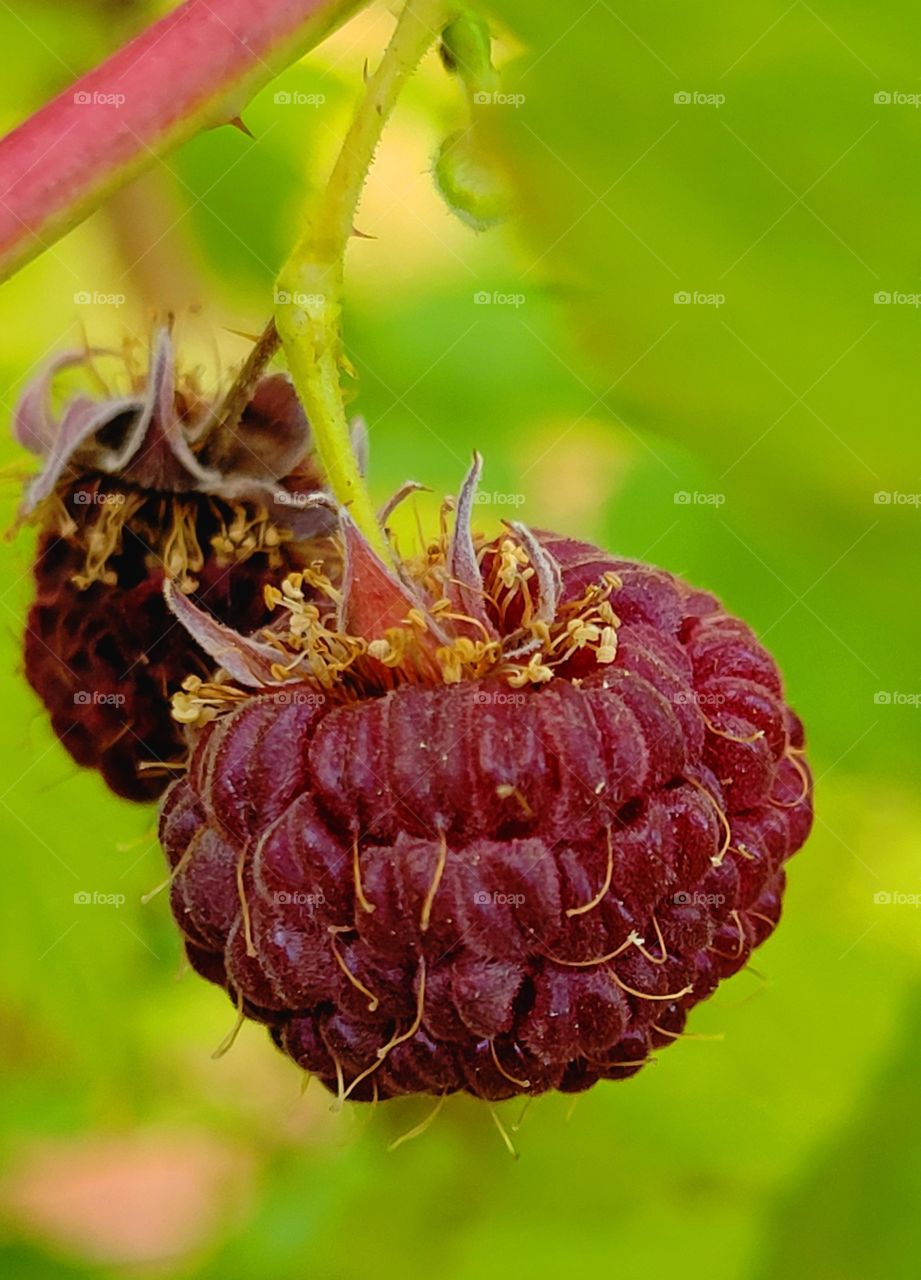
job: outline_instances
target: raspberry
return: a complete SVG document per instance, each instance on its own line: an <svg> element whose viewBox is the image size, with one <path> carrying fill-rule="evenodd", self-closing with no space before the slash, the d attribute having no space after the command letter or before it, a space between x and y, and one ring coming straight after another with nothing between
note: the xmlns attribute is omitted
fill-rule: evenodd
<svg viewBox="0 0 921 1280"><path fill-rule="evenodd" d="M170 713L169 694L191 667L206 676L212 664L173 621L162 596L163 581L168 574L218 618L247 633L268 620L262 588L271 575L297 568L305 556L305 539L317 533L324 521L302 507L302 493L319 487L309 461L310 431L287 378L267 375L255 384L233 434L213 430L218 408L203 396L194 377L177 378L171 338L165 331L157 336L150 374L138 374L131 359L125 363L130 392L97 400L75 394L55 419L49 406L53 379L67 365L94 365L90 351L56 358L27 390L16 413L18 439L44 460L43 470L29 485L21 512L41 525L34 571L36 596L28 616L24 647L26 677L49 711L56 734L78 764L99 770L110 788L123 797L144 802L161 794L185 752L185 738Z"/></svg>
<svg viewBox="0 0 921 1280"><path fill-rule="evenodd" d="M393 576L341 514L345 579L341 593L315 573L296 574L270 595L285 617L251 641L237 640L173 592L176 614L224 665L227 676L211 684L188 680L176 713L201 725L188 772L166 794L160 835L172 869L172 905L195 970L226 989L241 1014L266 1023L277 1046L341 1097L359 1100L463 1090L489 1101L554 1089L573 1092L636 1073L656 1050L680 1038L689 1009L743 965L779 922L787 861L809 834L813 805L800 721L785 704L777 667L750 630L709 595L654 567L619 559L585 543L511 524L506 535L486 544L468 532L478 464L460 495L454 532Z"/></svg>

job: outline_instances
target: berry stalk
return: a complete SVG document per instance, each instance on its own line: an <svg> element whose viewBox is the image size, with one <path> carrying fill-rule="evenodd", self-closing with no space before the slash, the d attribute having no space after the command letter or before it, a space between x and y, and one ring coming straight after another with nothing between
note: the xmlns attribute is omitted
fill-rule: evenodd
<svg viewBox="0 0 921 1280"><path fill-rule="evenodd" d="M204 129L234 121L261 86L316 45L363 6L365 0L213 0L188 0L69 87L0 141L0 280L8 277L85 218L110 195L159 158Z"/></svg>
<svg viewBox="0 0 921 1280"><path fill-rule="evenodd" d="M279 275L276 294L276 323L294 382L309 417L329 485L376 551L389 563L390 556L352 447L339 374L343 361L341 326L344 258L361 192L384 128L403 87L433 43L456 14L456 7L442 0L407 0L380 64L370 79L334 166L327 188L317 207L308 214L307 228Z"/></svg>

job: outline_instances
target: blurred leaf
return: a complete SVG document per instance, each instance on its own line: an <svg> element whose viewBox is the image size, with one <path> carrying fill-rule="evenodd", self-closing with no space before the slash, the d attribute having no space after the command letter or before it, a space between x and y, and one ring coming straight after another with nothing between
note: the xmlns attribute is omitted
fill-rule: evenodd
<svg viewBox="0 0 921 1280"><path fill-rule="evenodd" d="M589 383L595 410L643 435L673 436L707 459L710 486L726 505L711 511L717 530L710 584L728 593L778 649L795 687L808 689L805 710L835 756L853 747L854 759L906 774L904 740L918 741L918 716L889 714L861 740L878 691L915 689L916 637L906 622L901 585L912 578L917 554L921 467L915 418L918 305L876 305L876 293L918 292L916 228L921 179L911 158L920 144L918 114L908 106L877 104L876 91L915 87L914 50L921 42L918 12L904 3L889 7L871 32L862 6L847 4L826 15L802 3L690 9L674 0L626 18L604 4L561 15L556 8L501 0L494 7L529 48L506 72L504 89L525 99L518 107L494 105L491 117L521 188L522 283L546 278L570 286L568 307L578 341L561 354L575 382ZM670 496L690 485L661 459L659 519L671 521ZM909 494L908 505L874 503L878 491Z"/></svg>
<svg viewBox="0 0 921 1280"><path fill-rule="evenodd" d="M19 1280L74 1280L78 1277L89 1278L102 1275L97 1269L54 1258L43 1252L24 1244L0 1245L0 1269L8 1276L14 1277Z"/></svg>
<svg viewBox="0 0 921 1280"><path fill-rule="evenodd" d="M873 701L878 692L918 693L917 509L872 503L875 490L921 491L916 411L918 310L872 304L875 291L920 290L918 112L872 104L877 89L914 91L921 19L903 1L878 12L856 4L663 5L627 10L497 0L494 9L526 51L503 71L503 90L525 94L524 104L483 106L524 198L512 228L478 237L453 223L434 197L427 168L440 138L462 123L460 98L433 58L410 89L381 150L365 197L347 272L346 345L360 375L354 409L369 419L374 493L382 500L409 476L433 486L401 511L399 533L409 546L457 485L474 447L486 453L482 527L517 518L595 539L712 588L755 626L778 656L807 727L819 779L816 833L792 865L783 925L746 970L695 1012L686 1038L631 1082L533 1102L513 1138L522 1158L511 1160L487 1108L451 1098L426 1134L387 1152L432 1110L428 1099L337 1112L316 1083L301 1098L299 1074L249 1025L224 1059L209 1056L235 1020L226 995L180 969L179 945L164 895L142 908L139 897L165 874L148 811L119 804L69 761L20 675L19 638L29 595L30 534L1 547L5 726L0 834L6 854L0 920L0 1151L14 1153L36 1136L141 1130L154 1121L226 1134L253 1159L256 1199L206 1255L177 1263L177 1273L215 1280L444 1276L453 1280L611 1268L723 1280L772 1275L903 1277L914 1260L917 1126L907 1097L919 1034L913 1002L921 950L916 909L884 898L919 892L916 704ZM308 192L322 182L368 56L378 54L392 19L383 4L258 98L246 116L257 141L219 129L172 158L178 229L159 247L175 271L184 238L209 303L189 359L208 359L208 330L227 363L244 350L221 329L256 324L269 308L272 274ZM145 336L151 302L136 290L122 309L75 309L76 289L116 290L125 269L108 217L95 218L3 290L0 389L7 406L43 354L72 342L84 315L93 337ZM0 110L12 119L65 40L91 39L35 4L20 6L41 41L0 10L15 65L0 91ZM124 906L94 913L72 902L77 889L125 892ZM56 1274L40 1253L9 1252L9 1274ZM274 91L327 94L323 108L274 103ZM722 107L674 103L674 92L726 93ZM675 304L679 290L725 293L725 305ZM30 463L7 439L2 460L24 474ZM497 1109L510 1131L522 1108ZM1 490L11 519L17 485Z"/></svg>
<svg viewBox="0 0 921 1280"><path fill-rule="evenodd" d="M848 1125L827 1147L806 1178L782 1197L774 1216L773 1229L755 1276L760 1280L782 1275L793 1280L861 1280L870 1275L893 1280L915 1278L921 1233L917 1210L921 1187L921 1170L916 1157L921 1141L921 1116L917 1103L918 1062L921 1055L921 993L916 989L903 1011L903 1026L893 1055L868 1092Z"/></svg>

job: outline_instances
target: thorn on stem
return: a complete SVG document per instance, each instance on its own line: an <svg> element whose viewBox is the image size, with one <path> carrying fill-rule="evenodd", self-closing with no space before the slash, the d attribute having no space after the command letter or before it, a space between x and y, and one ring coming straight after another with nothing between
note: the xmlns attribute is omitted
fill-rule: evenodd
<svg viewBox="0 0 921 1280"><path fill-rule="evenodd" d="M240 116L236 116L230 119L228 123L249 138L254 141L256 140L255 136Z"/></svg>

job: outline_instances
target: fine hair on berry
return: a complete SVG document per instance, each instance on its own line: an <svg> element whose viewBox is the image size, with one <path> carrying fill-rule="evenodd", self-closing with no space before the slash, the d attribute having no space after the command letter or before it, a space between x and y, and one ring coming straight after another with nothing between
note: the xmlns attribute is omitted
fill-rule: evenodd
<svg viewBox="0 0 921 1280"><path fill-rule="evenodd" d="M252 639L235 636L177 591L168 591L176 616L223 669L219 679L187 679L175 707L194 740L189 771L168 790L160 833L172 870L171 903L195 970L225 989L242 1015L264 1023L281 1050L341 1098L360 1100L464 1091L489 1101L556 1090L573 1092L638 1073L654 1052L681 1038L690 1009L743 966L780 921L787 861L805 842L813 814L801 723L786 703L778 666L750 629L710 595L657 568L617 557L584 542L511 523L499 538L479 538L470 528L480 467L477 460L437 539L416 556L384 565L344 511L339 513L339 578L317 567L289 577L267 594L276 620Z"/></svg>

